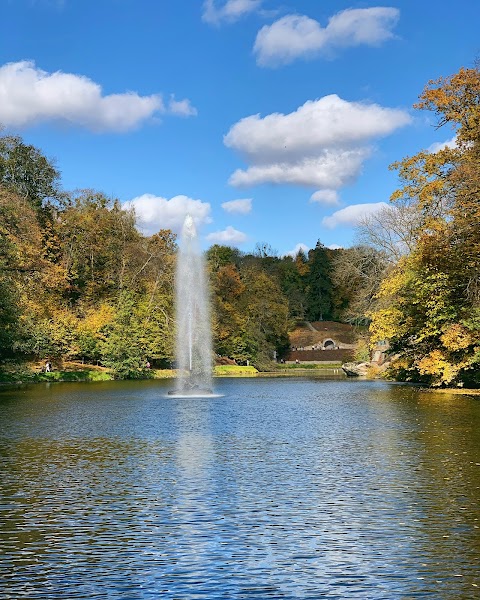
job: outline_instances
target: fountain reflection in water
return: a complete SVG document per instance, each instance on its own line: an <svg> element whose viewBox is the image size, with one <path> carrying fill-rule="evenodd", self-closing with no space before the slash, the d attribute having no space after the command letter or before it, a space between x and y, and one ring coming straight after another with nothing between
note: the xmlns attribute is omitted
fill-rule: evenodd
<svg viewBox="0 0 480 600"><path fill-rule="evenodd" d="M176 307L177 329L176 349L177 377L176 389L169 394L179 396L212 396L212 351L210 309L204 261L202 253L200 249L195 225L192 217L187 215L183 226L177 262L176 283Z"/></svg>

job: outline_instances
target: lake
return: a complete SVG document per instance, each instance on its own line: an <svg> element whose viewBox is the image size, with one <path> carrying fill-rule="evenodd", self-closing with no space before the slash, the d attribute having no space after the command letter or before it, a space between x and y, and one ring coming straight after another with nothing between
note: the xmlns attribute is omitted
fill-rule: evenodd
<svg viewBox="0 0 480 600"><path fill-rule="evenodd" d="M420 392L413 387L376 381L293 377L215 380L221 398L183 399L166 397L172 381L112 382L84 384L41 384L0 389L1 505L1 598L55 599L60 598L157 599L276 598L461 599L480 597L480 399L474 397Z"/></svg>

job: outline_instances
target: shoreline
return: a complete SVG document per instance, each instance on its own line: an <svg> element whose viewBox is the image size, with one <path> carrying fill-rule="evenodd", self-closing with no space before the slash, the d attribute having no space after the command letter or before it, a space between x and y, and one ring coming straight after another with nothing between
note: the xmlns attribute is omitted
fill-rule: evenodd
<svg viewBox="0 0 480 600"><path fill-rule="evenodd" d="M176 375L168 370L165 372L156 373L151 377L143 377L128 379L116 379L111 373L106 373L99 377L92 377L90 372L53 371L49 374L42 373L38 374L34 374L30 377L6 380L0 380L0 386L51 383L91 383L117 381L155 381L169 379L176 379ZM217 373L212 374L214 379L231 378L253 378L294 377L336 375L343 375L341 369L297 369L293 372L286 371L268 371ZM75 373L74 377L71 373Z"/></svg>
<svg viewBox="0 0 480 600"><path fill-rule="evenodd" d="M461 395L467 395L480 396L480 389L471 388L473 389L465 388L428 388L419 386L417 389L421 392L432 393L448 394Z"/></svg>
<svg viewBox="0 0 480 600"><path fill-rule="evenodd" d="M71 362L65 364L63 369L55 369L51 372L47 373L38 370L38 364L29 366L13 365L13 367L0 372L0 387L44 383L90 383L110 381L117 381L111 371L107 368L94 365L84 365L80 363ZM251 378L314 377L343 376L342 379L365 381L366 377L347 377L341 367L336 364L326 363L322 365L281 367L271 371L258 371L254 366L222 365L217 365L214 370L213 379L230 378ZM408 385L416 387L420 392L427 393L480 396L480 389L454 387L456 388L430 388L414 382L408 382ZM140 381L170 379L176 379L176 371L172 369L152 369L149 377L141 377L128 381ZM392 381L390 383L400 384L405 383Z"/></svg>
<svg viewBox="0 0 480 600"><path fill-rule="evenodd" d="M87 376L78 376L72 377L70 371L63 372L53 371L57 376L47 377L45 373L41 379L36 378L5 381L0 381L0 389L9 386L49 383L94 383L120 381L152 381L166 379L175 379L176 375L171 370L157 371L154 376L127 380L117 380L110 374L106 377L96 378L88 377L89 372L73 371L78 375L82 374ZM231 378L260 378L303 377L307 376L317 377L340 374L341 369L326 368L320 369L303 369L299 368L290 373L286 370L278 371L223 373L214 374L214 379ZM411 382L404 384L416 388L420 393L437 394L444 394L470 396L480 396L480 389L458 388L429 388ZM365 378L349 378L345 376L343 380L356 381L365 381ZM389 383L401 385L405 382L386 381ZM58 376L62 373L65 377Z"/></svg>
<svg viewBox="0 0 480 600"><path fill-rule="evenodd" d="M116 379L112 371L108 368L96 365L85 364L73 361L66 361L54 366L51 372L44 372L41 363L21 363L0 365L0 385L54 382L83 382L112 381ZM226 365L218 365L214 367L213 378L227 377L300 376L308 374L342 373L340 365L325 363L325 365L280 367L270 371L258 371L254 366ZM177 374L175 369L153 369L138 373L139 377L134 377L130 380L166 379L175 378Z"/></svg>

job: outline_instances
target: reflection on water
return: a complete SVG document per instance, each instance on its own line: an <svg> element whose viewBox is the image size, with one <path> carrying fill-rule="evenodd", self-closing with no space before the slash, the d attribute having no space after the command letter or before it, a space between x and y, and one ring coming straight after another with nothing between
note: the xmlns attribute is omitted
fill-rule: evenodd
<svg viewBox="0 0 480 600"><path fill-rule="evenodd" d="M63 384L0 390L1 534L3 598L98 598L129 599L158 598L408 598L480 598L478 567L480 552L480 404L477 398L420 393L410 387L374 382L289 378L218 381L217 388L224 398L198 399L164 398L169 382Z"/></svg>

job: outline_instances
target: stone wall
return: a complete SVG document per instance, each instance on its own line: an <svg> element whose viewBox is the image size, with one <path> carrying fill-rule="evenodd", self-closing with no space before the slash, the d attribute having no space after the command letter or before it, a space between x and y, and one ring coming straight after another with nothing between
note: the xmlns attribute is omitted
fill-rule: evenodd
<svg viewBox="0 0 480 600"><path fill-rule="evenodd" d="M292 350L287 353L285 357L285 362L296 362L297 359L300 362L310 362L314 361L319 362L333 362L338 361L345 362L349 362L353 360L354 353L354 349L339 349L335 350Z"/></svg>

